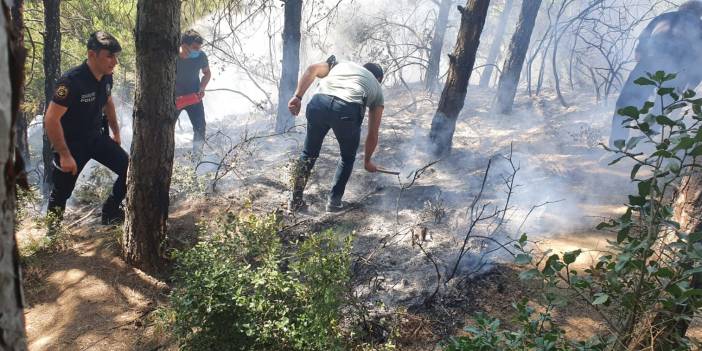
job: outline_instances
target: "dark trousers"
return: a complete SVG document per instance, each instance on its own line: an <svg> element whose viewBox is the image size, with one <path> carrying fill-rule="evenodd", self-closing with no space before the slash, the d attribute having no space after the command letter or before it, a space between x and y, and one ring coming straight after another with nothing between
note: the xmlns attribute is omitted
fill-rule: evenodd
<svg viewBox="0 0 702 351"><path fill-rule="evenodd" d="M70 173L63 172L56 166L60 166L60 159L58 154L54 154L54 159L53 178L54 182L51 194L49 200L48 209L55 212L62 213L65 208L66 202L71 195L79 175L89 160L93 159L107 167L118 176L113 186L112 192L108 201L114 201L118 206L126 196L126 181L128 162L128 155L121 147L108 136L104 135L100 135L87 142L77 144L69 146L70 151L77 164L78 172L75 176Z"/></svg>
<svg viewBox="0 0 702 351"><path fill-rule="evenodd" d="M196 154L200 154L205 140L206 127L204 107L203 103L199 101L199 103L187 106L184 109L187 113L192 125L194 133L193 140L193 152ZM182 109L177 112L177 116L181 114Z"/></svg>
<svg viewBox="0 0 702 351"><path fill-rule="evenodd" d="M301 171L306 177L310 172L319 154L325 137L331 128L339 144L341 158L338 163L329 199L339 202L344 194L345 188L352 171L360 139L362 119L362 108L360 104L350 103L333 96L317 94L311 100L307 106L306 112L307 122L307 130L304 147L300 159Z"/></svg>

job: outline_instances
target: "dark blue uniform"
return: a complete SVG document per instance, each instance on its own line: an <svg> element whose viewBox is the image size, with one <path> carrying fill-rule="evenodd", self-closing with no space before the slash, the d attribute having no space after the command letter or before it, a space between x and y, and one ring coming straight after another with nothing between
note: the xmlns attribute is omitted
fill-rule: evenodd
<svg viewBox="0 0 702 351"><path fill-rule="evenodd" d="M103 109L111 93L113 80L111 75L105 75L99 82L85 63L65 72L56 85L52 101L57 104L68 108L61 120L65 140L71 154L76 161L78 172L75 176L60 169L60 158L58 153L54 153L54 164L53 175L54 184L49 201L49 210L61 214L73 190L78 176L89 160L93 159L102 164L118 175L110 196L103 207L103 215L108 211L115 211L126 195L126 175L128 164L128 154L106 134L102 132L102 119Z"/></svg>

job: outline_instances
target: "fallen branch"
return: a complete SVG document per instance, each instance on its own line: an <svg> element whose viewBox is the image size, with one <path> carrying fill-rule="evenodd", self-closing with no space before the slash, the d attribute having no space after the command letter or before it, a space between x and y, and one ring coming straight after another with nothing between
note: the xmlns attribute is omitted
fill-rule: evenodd
<svg viewBox="0 0 702 351"><path fill-rule="evenodd" d="M301 125L295 125L282 132L249 136L248 131L244 131L244 135L241 141L235 144L229 136L221 132L216 133L215 136L220 135L228 139L230 144L229 148L222 155L219 162L204 160L199 161L195 168L195 172L197 172L198 168L203 165L208 164L216 166L215 172L213 177L211 186L212 192L215 192L218 181L231 172L236 170L233 164L236 159L236 152L245 146L256 140L261 139L269 138L286 134L292 131L293 129L305 126L300 124ZM204 143L212 150L214 150L208 142Z"/></svg>
<svg viewBox="0 0 702 351"><path fill-rule="evenodd" d="M410 182L406 184L403 184L400 174L398 172L397 177L398 183L400 187L400 191L396 200L396 224L399 224L399 206L400 202L403 192L413 186L417 179L418 179L432 166L436 164L443 159L437 159L413 171L408 174L407 179L412 178Z"/></svg>
<svg viewBox="0 0 702 351"><path fill-rule="evenodd" d="M430 306L434 300L440 289L441 281L442 279L438 263L436 261L430 253L425 250L421 243L422 238L417 239L413 234L413 244L417 244L426 257L430 260L433 265L435 269L436 275L436 287L433 293L423 301L425 306Z"/></svg>

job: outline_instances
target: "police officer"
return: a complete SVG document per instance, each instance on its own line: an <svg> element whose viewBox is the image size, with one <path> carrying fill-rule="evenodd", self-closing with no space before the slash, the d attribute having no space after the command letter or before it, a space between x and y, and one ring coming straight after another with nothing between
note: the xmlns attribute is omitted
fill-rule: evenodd
<svg viewBox="0 0 702 351"><path fill-rule="evenodd" d="M126 194L126 176L128 164L128 155L120 146L120 134L115 107L111 94L113 83L112 73L117 64L121 47L117 40L109 33L99 31L90 35L87 44L87 60L82 64L67 71L57 82L52 100L47 109L44 120L46 132L54 150L54 164L53 173L53 188L49 199L48 210L61 220L66 203L72 192L79 174L90 159L94 159L116 173L118 177L114 184L112 191L102 208L102 224L110 224L124 221L124 213L120 205ZM107 117L108 124L113 134L112 138L102 132L102 116L103 112ZM52 225L50 232L56 228Z"/></svg>
<svg viewBox="0 0 702 351"><path fill-rule="evenodd" d="M191 122L194 134L193 139L193 153L195 157L199 157L205 140L206 125L204 108L202 100L205 94L205 90L211 76L207 55L201 49L203 42L202 36L196 31L191 29L184 32L181 36L181 44L177 61L175 93L178 101L186 101L183 106L178 107L177 116L181 113L182 109L186 111ZM200 72L202 72L202 78L200 78Z"/></svg>
<svg viewBox="0 0 702 351"><path fill-rule="evenodd" d="M654 93L652 86L641 86L633 83L638 78L660 70L670 73L677 73L677 78L666 84L679 90L694 89L702 79L702 70L699 63L699 58L702 53L702 2L694 0L681 4L677 11L665 13L653 18L640 34L635 52L638 63L629 75L618 98L612 120L612 126L609 143L613 147L616 140L628 140L629 130L623 125L624 117L616 113L620 109L627 106L641 107L646 100Z"/></svg>
<svg viewBox="0 0 702 351"><path fill-rule="evenodd" d="M364 167L368 172L374 172L378 170L371 158L377 146L379 129L384 106L384 98L380 83L383 77L383 69L375 63L367 63L362 66L352 62L337 62L333 55L327 61L310 65L299 80L295 94L290 100L288 106L291 113L296 116L300 111L302 97L314 80L321 77L319 92L312 97L306 108L307 129L304 147L300 157L293 168L293 184L292 195L288 205L288 211L294 212L304 208L303 193L308 178L320 151L324 139L329 130L333 131L339 144L340 153L332 188L328 196L326 212L335 212L343 209L342 198L348 180L351 174L360 140L361 127L366 107L369 107L369 126L365 144Z"/></svg>

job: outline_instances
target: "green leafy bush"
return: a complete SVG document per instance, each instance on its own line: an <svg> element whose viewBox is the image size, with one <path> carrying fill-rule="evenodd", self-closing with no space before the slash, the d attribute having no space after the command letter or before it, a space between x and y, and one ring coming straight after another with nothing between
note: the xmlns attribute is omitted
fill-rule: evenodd
<svg viewBox="0 0 702 351"><path fill-rule="evenodd" d="M499 319L491 318L483 314L478 314L475 319L475 325L465 328L467 336L450 338L444 350L449 351L480 351L503 350L538 350L551 351L584 350L593 351L606 350L606 344L596 339L589 341L570 341L565 336L565 332L552 318L552 308L548 308L543 312L536 312L526 299L512 305L518 312L515 322L519 325L514 331L503 328Z"/></svg>
<svg viewBox="0 0 702 351"><path fill-rule="evenodd" d="M173 324L173 330L184 350L327 350L342 349L343 340L339 325L349 274L350 239L339 241L331 230L308 238L294 250L284 247L279 235L280 227L279 220L273 215L262 217L250 216L240 217L230 213L220 220L212 236L191 249L173 254L178 263L175 272L176 287L171 296L171 311L169 318Z"/></svg>
<svg viewBox="0 0 702 351"><path fill-rule="evenodd" d="M24 221L28 219L35 219L41 215L41 196L40 191L36 186L32 186L26 189L16 186L16 193L17 199L15 215L16 215L15 222L15 229L17 230Z"/></svg>
<svg viewBox="0 0 702 351"><path fill-rule="evenodd" d="M112 190L112 187L116 177L107 167L100 166L93 167L89 176L74 192L73 196L81 205L101 205L109 196Z"/></svg>
<svg viewBox="0 0 702 351"><path fill-rule="evenodd" d="M173 201L179 198L185 198L189 196L206 194L207 188L208 176L198 176L193 166L188 164L176 162L173 167L170 194L171 201Z"/></svg>
<svg viewBox="0 0 702 351"><path fill-rule="evenodd" d="M583 251L578 249L561 255L549 253L537 255L528 248L526 234L514 242L516 263L525 266L521 278L539 280L545 288L543 295L545 312L527 322L524 309L520 310L521 327L517 332L505 331L494 321L478 318L477 327L469 329L469 336L453 340L449 350L502 349L506 350L541 349L619 350L623 349L686 350L698 347L685 335L689 324L702 305L702 233L693 228L681 228L674 215L676 203L675 191L681 188L681 184L692 177L700 177L700 157L702 153L702 102L691 89L681 93L664 85L675 79L676 75L659 71L636 80L635 84L654 87L661 110L654 112L654 103L646 100L641 107L629 106L618 110L636 134L627 140L615 140L613 148L605 148L617 155L610 165L627 158L634 163L629 177L637 187L637 193L628 197L627 210L621 217L599 224L598 229L609 229L616 233L616 240L609 241L610 247L591 267L582 270L572 265ZM597 336L596 341L590 344L575 344L564 339L562 331L552 321L549 313L559 302L556 294L549 292L563 287L590 305L606 326L607 332ZM547 328L534 328L532 324L546 321Z"/></svg>

